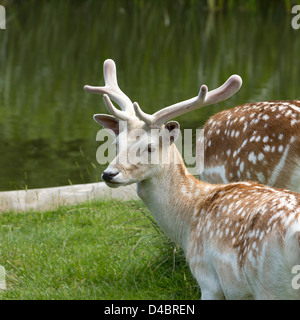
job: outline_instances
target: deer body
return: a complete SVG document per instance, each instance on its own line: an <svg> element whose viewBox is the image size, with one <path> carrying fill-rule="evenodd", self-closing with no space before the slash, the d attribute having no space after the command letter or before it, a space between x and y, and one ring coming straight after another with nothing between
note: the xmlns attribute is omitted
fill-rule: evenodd
<svg viewBox="0 0 300 320"><path fill-rule="evenodd" d="M112 60L107 60L104 64L105 87L84 87L87 91L104 94L104 101L107 108L113 116L100 114L94 116L95 120L104 127L113 131L116 135L119 148L118 154L103 173L102 177L108 186L113 187L137 183L137 192L148 208L163 231L183 248L193 274L200 286L202 293L202 299L263 299L267 298L276 299L300 298L300 291L293 288L291 283L294 276L292 269L294 265L300 264L300 195L291 191L275 189L251 182L242 182L216 185L197 180L187 172L180 154L174 143L179 134L179 125L176 121L165 122L170 118L197 107L225 99L237 91L241 83L238 77L232 77L221 87L209 92L206 86L202 86L198 96L159 111L153 115L146 114L121 91L117 85L115 65ZM133 150L139 153L138 162L122 162ZM120 105L122 110L117 109L112 103L111 99ZM166 164L163 159L169 160Z"/></svg>
<svg viewBox="0 0 300 320"><path fill-rule="evenodd" d="M284 188L295 191L300 193L300 101L268 101L270 102L250 103L217 113L208 120L204 127L205 136L204 153L205 157L204 164L204 171L199 174L201 180L213 183L225 183L250 180L278 188Z"/></svg>
<svg viewBox="0 0 300 320"><path fill-rule="evenodd" d="M294 276L291 272L293 266L300 263L300 195L286 190L277 190L250 182L235 183L216 186L202 182L187 174L183 163L181 164L171 164L166 168L161 168L157 175L147 180L142 181L137 184L138 194L148 207L160 227L168 236L182 247L185 253L192 272L200 285L203 299L300 299L300 292L292 288L291 281ZM170 151L180 155L175 146Z"/></svg>

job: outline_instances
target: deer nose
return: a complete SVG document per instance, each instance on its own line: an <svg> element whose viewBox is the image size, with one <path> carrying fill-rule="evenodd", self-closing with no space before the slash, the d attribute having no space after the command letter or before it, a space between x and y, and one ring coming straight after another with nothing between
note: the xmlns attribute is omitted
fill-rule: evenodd
<svg viewBox="0 0 300 320"><path fill-rule="evenodd" d="M110 182L118 173L119 172L115 173L109 172L104 171L102 174L102 179L107 182Z"/></svg>

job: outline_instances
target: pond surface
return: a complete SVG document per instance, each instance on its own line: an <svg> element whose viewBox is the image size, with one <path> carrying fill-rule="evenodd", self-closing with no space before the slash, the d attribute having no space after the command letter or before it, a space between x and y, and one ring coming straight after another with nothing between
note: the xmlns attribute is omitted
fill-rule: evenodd
<svg viewBox="0 0 300 320"><path fill-rule="evenodd" d="M223 109L245 103L264 100L300 99L300 30L294 30L291 26L292 15L275 8L253 14L239 9L223 12L209 13L201 1L108 1L15 1L6 3L6 29L0 31L0 190L47 187L101 181L101 169L96 160L96 152L99 145L95 136L100 128L92 119L93 113L107 113L100 96L89 94L82 89L85 84L100 85L104 84L102 70L103 61L108 58L114 59L117 65L119 86L132 100L138 101L143 110L150 113L170 104L196 96L201 84L206 83L211 90L220 85L232 74L239 74L243 80L243 85L239 92L227 101L186 114L177 119L183 128L200 128L210 116Z"/></svg>

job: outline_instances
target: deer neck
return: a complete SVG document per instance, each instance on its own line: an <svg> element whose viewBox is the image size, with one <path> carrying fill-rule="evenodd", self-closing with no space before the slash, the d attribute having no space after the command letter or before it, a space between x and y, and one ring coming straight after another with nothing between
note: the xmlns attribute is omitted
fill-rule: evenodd
<svg viewBox="0 0 300 320"><path fill-rule="evenodd" d="M169 150L175 155L170 164L162 166L157 175L137 183L137 192L139 196L148 208L162 230L166 233L169 238L178 244L186 251L188 247L188 242L194 213L200 202L205 196L205 188L206 184L196 179L189 174L177 149L173 144Z"/></svg>

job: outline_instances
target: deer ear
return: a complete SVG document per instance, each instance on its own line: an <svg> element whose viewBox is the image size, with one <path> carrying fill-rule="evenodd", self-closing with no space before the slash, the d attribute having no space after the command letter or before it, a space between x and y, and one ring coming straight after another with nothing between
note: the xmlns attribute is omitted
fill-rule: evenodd
<svg viewBox="0 0 300 320"><path fill-rule="evenodd" d="M180 131L180 126L178 122L174 121L170 121L165 124L164 129L168 130L170 135L170 142L171 144L176 141L179 135Z"/></svg>
<svg viewBox="0 0 300 320"><path fill-rule="evenodd" d="M116 136L119 135L119 120L114 117L114 116L103 114L95 114L93 117L94 120L106 129L111 130L113 131Z"/></svg>

